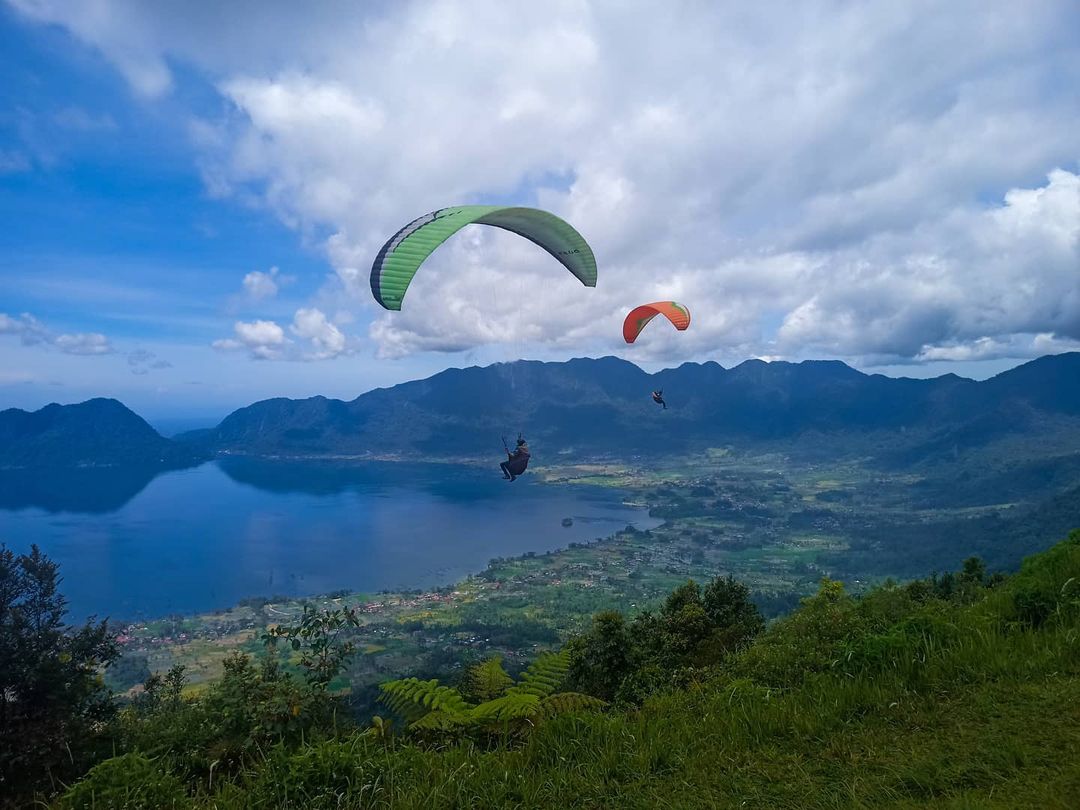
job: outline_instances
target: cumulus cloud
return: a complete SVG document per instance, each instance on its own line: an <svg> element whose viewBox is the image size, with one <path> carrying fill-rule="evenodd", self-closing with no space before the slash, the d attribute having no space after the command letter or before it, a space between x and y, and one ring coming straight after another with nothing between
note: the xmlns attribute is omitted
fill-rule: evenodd
<svg viewBox="0 0 1080 810"><path fill-rule="evenodd" d="M989 356L990 351L1022 350L1018 356L1030 356L1042 349L1080 339L1080 175L1055 169L1042 187L1009 190L1000 206L978 210L963 209L909 232L877 235L852 248L830 251L807 274L818 291L788 313L779 331L778 344L790 353L797 347L843 355L868 354L898 358L939 359Z"/></svg>
<svg viewBox="0 0 1080 810"><path fill-rule="evenodd" d="M284 332L280 326L273 321L258 320L250 322L237 321L234 325L234 338L221 339L213 342L212 346L216 349L224 351L246 350L253 359L264 359L268 360L283 359L286 340Z"/></svg>
<svg viewBox="0 0 1080 810"><path fill-rule="evenodd" d="M169 62L190 64L209 78L229 105L228 113L192 124L208 185L215 193L258 198L307 238L323 239L335 275L324 296L288 327L237 335L219 344L281 358L334 356L350 343L332 323L309 314L347 305L371 318L367 337L384 357L498 344L576 354L617 350L633 358L670 360L691 356L834 356L919 361L1066 346L1080 336L1080 257L1077 235L1080 56L1080 9L1066 0L987 7L977 0L896 4L639 4L569 0L529 5L445 1L314 10L270 3L254 27L248 14L127 0L105 0L88 7L37 0L16 0L26 16L60 24L104 53L144 95L165 94L173 82ZM445 204L503 200L549 208L571 221L596 248L601 280L586 291L534 245L506 233L471 227L436 252L415 281L400 313L384 313L371 305L366 273L379 246L402 223ZM633 348L622 347L618 323L633 304L669 297L685 301L694 311L694 327L678 334L658 323Z"/></svg>
<svg viewBox="0 0 1080 810"><path fill-rule="evenodd" d="M302 308L297 310L288 331L297 339L288 338L284 329L274 321L258 320L250 322L238 321L234 324L234 337L215 341L212 346L221 351L246 351L252 359L271 360L300 360L309 361L330 359L347 351L348 342L344 334L320 310L313 308Z"/></svg>
<svg viewBox="0 0 1080 810"><path fill-rule="evenodd" d="M101 333L55 333L29 313L22 313L16 318L0 312L0 334L16 335L24 346L46 346L55 348L64 353L76 355L102 355L112 353L113 348L108 338Z"/></svg>
<svg viewBox="0 0 1080 810"><path fill-rule="evenodd" d="M300 308L295 314L290 330L295 335L310 342L312 351L307 355L307 359L327 359L343 353L346 347L346 337L334 324L330 323L323 312L314 308Z"/></svg>
<svg viewBox="0 0 1080 810"><path fill-rule="evenodd" d="M245 292L250 299L257 301L273 297L277 295L279 289L277 279L280 269L274 265L268 272L252 271L244 275L243 284Z"/></svg>
<svg viewBox="0 0 1080 810"><path fill-rule="evenodd" d="M283 330L274 322L262 320L258 320L250 323L238 322L235 327L238 338L246 344L276 346L282 345L285 341Z"/></svg>

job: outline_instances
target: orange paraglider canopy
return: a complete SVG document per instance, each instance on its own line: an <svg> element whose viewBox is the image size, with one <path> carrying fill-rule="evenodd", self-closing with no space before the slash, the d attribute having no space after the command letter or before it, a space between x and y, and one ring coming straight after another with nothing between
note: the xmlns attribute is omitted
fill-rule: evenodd
<svg viewBox="0 0 1080 810"><path fill-rule="evenodd" d="M630 311L624 320L623 329L623 335L626 343L633 343L644 328L656 315L662 314L680 331L687 329L690 323L690 314L687 308L673 301L665 301L641 305Z"/></svg>

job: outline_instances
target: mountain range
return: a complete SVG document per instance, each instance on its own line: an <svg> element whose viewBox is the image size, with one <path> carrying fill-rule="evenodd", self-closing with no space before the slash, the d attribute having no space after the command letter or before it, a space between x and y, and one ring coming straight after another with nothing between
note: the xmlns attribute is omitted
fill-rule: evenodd
<svg viewBox="0 0 1080 810"><path fill-rule="evenodd" d="M73 466L134 464L177 465L222 453L287 457L340 456L420 458L485 457L501 452L501 438L524 430L538 458L628 457L648 453L683 453L710 446L772 445L831 455L853 451L893 466L936 464L993 444L1038 445L1038 456L1080 452L1080 352L1041 357L982 382L949 375L923 380L864 374L838 361L770 362L751 360L727 370L715 362L692 363L650 374L629 362L612 357L554 362L524 361L445 371L426 379L370 391L348 402L324 397L264 400L234 411L215 428L185 433L169 441L116 400L98 399L71 406L50 405L32 414L15 408L0 412L0 467ZM653 389L662 389L669 408L662 411L649 397Z"/></svg>
<svg viewBox="0 0 1080 810"><path fill-rule="evenodd" d="M106 467L168 468L193 463L205 457L205 451L164 438L142 418L114 399L96 398L78 404L68 405L51 404L33 412L13 408L0 411L0 469Z"/></svg>
<svg viewBox="0 0 1080 810"><path fill-rule="evenodd" d="M686 452L704 446L797 442L807 448L824 443L827 454L848 445L902 465L951 457L964 450L1013 437L1055 434L1080 428L1080 352L1039 358L981 383L951 375L925 380L866 375L838 361L772 362L750 360L728 370L713 362L690 363L650 375L628 361L610 357L553 363L527 361L444 371L427 379L371 391L349 402L318 397L301 400L271 399L234 411L214 429L178 437L212 451L272 455L400 455L404 457L483 456L500 450L499 436L525 431L535 451L553 455L626 457L638 453ZM662 389L669 408L662 411L649 397L653 389Z"/></svg>

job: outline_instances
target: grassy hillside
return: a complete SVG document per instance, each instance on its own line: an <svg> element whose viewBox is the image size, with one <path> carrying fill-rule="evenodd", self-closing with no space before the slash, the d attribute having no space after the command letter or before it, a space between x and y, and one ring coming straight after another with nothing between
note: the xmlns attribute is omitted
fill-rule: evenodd
<svg viewBox="0 0 1080 810"><path fill-rule="evenodd" d="M230 736L209 729L228 709L267 686L253 666L194 701L174 701L171 708L128 715L121 746L132 752L98 766L62 800L64 807L146 806L245 807L810 807L1074 807L1080 786L1080 533L1025 561L1018 574L987 579L976 563L958 574L880 588L856 600L838 582L825 580L819 592L737 652L683 655L680 667L665 670L677 686L660 690L638 706L617 704L600 713L569 714L494 730L388 734L384 726L350 732L324 719L278 731L252 726L245 740ZM662 612L648 625L674 634L692 612ZM257 699L285 699L285 717L304 718L308 703L289 711L287 691Z"/></svg>

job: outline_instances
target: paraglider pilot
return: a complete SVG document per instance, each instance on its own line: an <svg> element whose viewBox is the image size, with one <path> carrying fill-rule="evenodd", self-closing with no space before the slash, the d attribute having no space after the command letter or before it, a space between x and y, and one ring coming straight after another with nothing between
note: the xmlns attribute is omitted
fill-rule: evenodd
<svg viewBox="0 0 1080 810"><path fill-rule="evenodd" d="M530 452L526 440L519 434L514 451L507 449L508 460L500 464L505 479L513 481L526 470L530 457Z"/></svg>
<svg viewBox="0 0 1080 810"><path fill-rule="evenodd" d="M662 396L663 392L661 388L661 390L655 391L652 392L652 398L654 402L660 405L665 409L667 408L666 404Z"/></svg>

